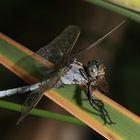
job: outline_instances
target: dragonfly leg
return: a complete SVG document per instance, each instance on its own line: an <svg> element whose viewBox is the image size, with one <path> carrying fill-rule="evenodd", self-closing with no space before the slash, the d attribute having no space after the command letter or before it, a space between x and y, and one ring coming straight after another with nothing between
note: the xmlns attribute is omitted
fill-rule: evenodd
<svg viewBox="0 0 140 140"><path fill-rule="evenodd" d="M93 99L92 92L92 86L90 85L86 86L88 87L88 94L87 94L89 102L90 102L90 104L96 111L100 112L100 110L99 110L97 105L97 107L93 105L95 104L96 105L94 101L96 99Z"/></svg>
<svg viewBox="0 0 140 140"><path fill-rule="evenodd" d="M88 98L91 106L97 111L101 114L101 118L104 120L104 124L114 124L116 123L112 121L107 111L104 106L104 104L101 100L97 99L94 99L92 95L92 85L88 85Z"/></svg>

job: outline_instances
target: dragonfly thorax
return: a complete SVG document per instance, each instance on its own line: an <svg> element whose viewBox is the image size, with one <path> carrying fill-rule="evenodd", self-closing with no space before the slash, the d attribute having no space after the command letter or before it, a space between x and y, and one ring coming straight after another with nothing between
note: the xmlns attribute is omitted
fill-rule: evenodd
<svg viewBox="0 0 140 140"><path fill-rule="evenodd" d="M81 71L85 71L84 70L83 64L75 60L69 65L69 66L64 68L64 73L61 77L60 80L56 85L56 87L60 87L66 84L67 85L76 85L74 84L81 85L86 85L87 82L88 84L88 79L86 75L84 77L81 72Z"/></svg>

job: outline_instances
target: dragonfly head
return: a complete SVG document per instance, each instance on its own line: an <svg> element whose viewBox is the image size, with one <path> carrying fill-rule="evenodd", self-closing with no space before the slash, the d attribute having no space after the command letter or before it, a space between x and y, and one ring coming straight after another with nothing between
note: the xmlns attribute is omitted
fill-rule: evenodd
<svg viewBox="0 0 140 140"><path fill-rule="evenodd" d="M103 62L99 60L92 60L88 62L87 67L87 73L89 76L92 83L93 81L93 86L95 86L101 90L101 91L105 91L105 93L108 87L108 85L106 81L105 74L105 69L106 69Z"/></svg>
<svg viewBox="0 0 140 140"><path fill-rule="evenodd" d="M90 60L92 61L88 61L87 67L87 71L90 77L94 79L96 79L100 77L101 76L105 76L105 67L103 63L104 62L102 62L98 60Z"/></svg>

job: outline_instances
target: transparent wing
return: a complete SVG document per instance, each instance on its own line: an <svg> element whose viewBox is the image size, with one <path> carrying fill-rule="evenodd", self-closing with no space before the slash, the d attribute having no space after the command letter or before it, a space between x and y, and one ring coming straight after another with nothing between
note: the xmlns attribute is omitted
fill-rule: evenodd
<svg viewBox="0 0 140 140"><path fill-rule="evenodd" d="M50 79L45 82L46 83L42 83L42 85L36 90L35 90L28 95L27 98L24 103L21 110L21 116L17 122L18 125L27 115L28 115L31 110L35 107L42 97L44 92L45 91L49 90L55 86L56 82L60 77L58 73L58 72L54 73L52 74L54 75L51 75Z"/></svg>
<svg viewBox="0 0 140 140"><path fill-rule="evenodd" d="M94 47L98 46L101 42L105 39L116 30L126 22L126 20L121 21L117 26L116 26L103 36L100 38L95 42L90 45L86 48L82 49L71 55L71 59L80 57L81 56L87 51Z"/></svg>
<svg viewBox="0 0 140 140"><path fill-rule="evenodd" d="M65 59L65 62L68 56L65 55L69 55L75 44L80 34L80 30L79 27L75 26L72 26L74 25L68 27L59 35L50 43L46 46L38 50L37 53L38 54L44 58L48 60L58 66L62 65L62 63Z"/></svg>
<svg viewBox="0 0 140 140"><path fill-rule="evenodd" d="M23 105L21 109L21 116L17 122L16 124L19 124L29 113L36 105L39 101L43 95L40 91L39 93L39 90L36 90L32 92L28 95L26 100Z"/></svg>

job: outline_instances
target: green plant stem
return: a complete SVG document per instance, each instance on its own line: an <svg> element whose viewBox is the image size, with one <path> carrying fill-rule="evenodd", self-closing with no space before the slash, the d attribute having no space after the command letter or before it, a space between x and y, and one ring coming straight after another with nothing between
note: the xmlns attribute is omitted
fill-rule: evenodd
<svg viewBox="0 0 140 140"><path fill-rule="evenodd" d="M102 0L83 0L89 2L101 7L109 10L124 16L130 19L134 20L138 22L140 22L140 14L137 13L126 8L118 6L114 4L107 2L106 2Z"/></svg>
<svg viewBox="0 0 140 140"><path fill-rule="evenodd" d="M59 114L57 113L51 112L44 110L46 111L39 109L34 109L29 113L36 116L47 118L49 119L53 119L55 120L67 122L73 124L84 126L86 126L85 124L78 119L77 118L66 115ZM21 112L21 105L5 101L1 100L0 101L0 108L11 110Z"/></svg>

